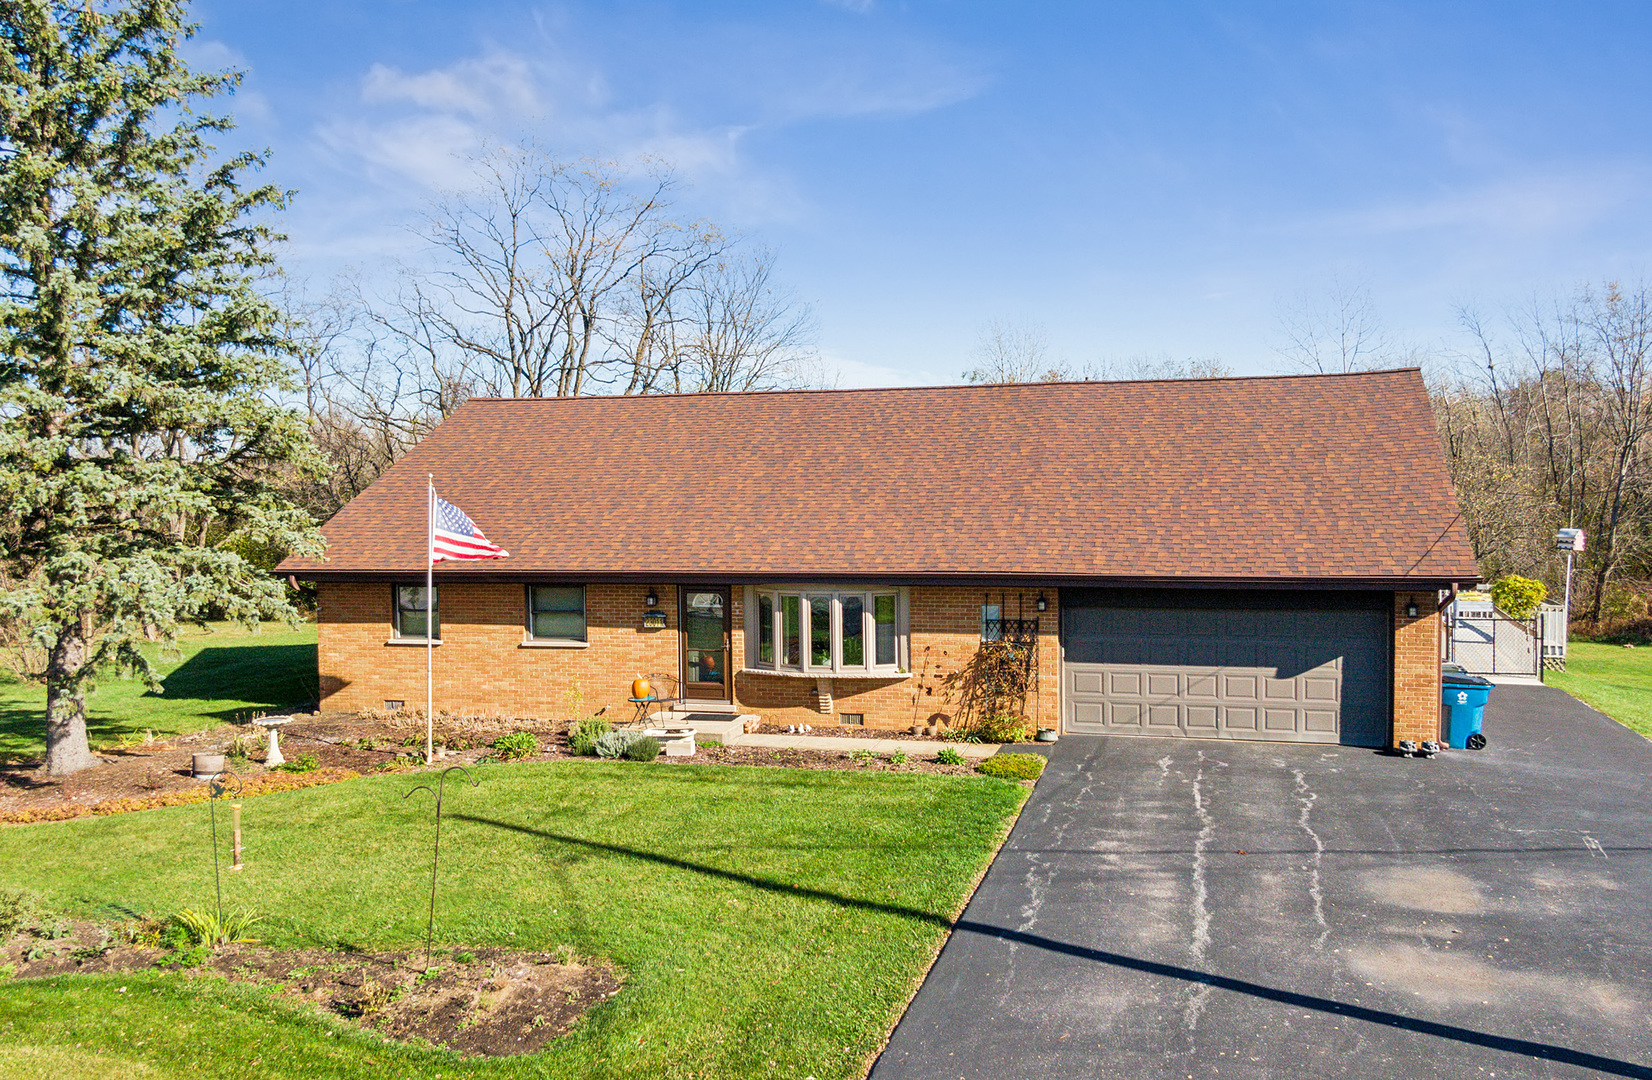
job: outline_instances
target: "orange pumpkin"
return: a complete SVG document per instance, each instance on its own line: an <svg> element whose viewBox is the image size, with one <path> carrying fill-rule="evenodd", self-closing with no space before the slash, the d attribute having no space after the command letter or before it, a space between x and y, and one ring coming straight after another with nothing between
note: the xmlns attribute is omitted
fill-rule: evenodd
<svg viewBox="0 0 1652 1080"><path fill-rule="evenodd" d="M650 698L652 690L650 682L645 678L639 676L632 682L632 697L638 699Z"/></svg>

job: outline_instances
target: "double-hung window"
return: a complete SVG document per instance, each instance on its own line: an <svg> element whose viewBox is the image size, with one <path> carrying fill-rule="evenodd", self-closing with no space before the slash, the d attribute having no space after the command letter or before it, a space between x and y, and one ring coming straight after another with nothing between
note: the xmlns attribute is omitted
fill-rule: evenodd
<svg viewBox="0 0 1652 1080"><path fill-rule="evenodd" d="M395 605L394 620L395 636L399 639L426 640L426 588L422 585L398 585L393 587ZM438 586L431 598L430 615L434 631L430 636L440 640L440 595Z"/></svg>
<svg viewBox="0 0 1652 1080"><path fill-rule="evenodd" d="M806 673L888 675L903 671L902 636L899 621L899 590L821 588L758 592L756 599L755 645L751 654L758 668Z"/></svg>
<svg viewBox="0 0 1652 1080"><path fill-rule="evenodd" d="M527 587L528 599L528 631L531 640L578 642L586 641L585 591L583 586L567 586L531 585Z"/></svg>

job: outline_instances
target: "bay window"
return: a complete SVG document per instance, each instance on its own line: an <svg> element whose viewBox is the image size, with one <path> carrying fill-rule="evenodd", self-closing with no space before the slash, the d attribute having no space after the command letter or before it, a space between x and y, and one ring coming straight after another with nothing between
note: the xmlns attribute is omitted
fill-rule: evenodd
<svg viewBox="0 0 1652 1080"><path fill-rule="evenodd" d="M753 590L756 617L750 631L754 642L749 654L750 662L760 669L824 675L842 674L893 675L904 671L902 648L904 635L899 623L900 602L899 589L847 589Z"/></svg>

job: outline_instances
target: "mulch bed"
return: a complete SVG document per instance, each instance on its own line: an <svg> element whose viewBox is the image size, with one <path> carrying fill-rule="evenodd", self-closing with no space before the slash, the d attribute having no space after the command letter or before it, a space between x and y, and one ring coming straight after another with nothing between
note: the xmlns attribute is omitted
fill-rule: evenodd
<svg viewBox="0 0 1652 1080"><path fill-rule="evenodd" d="M795 730L787 731L788 725L764 723L757 729L758 733L775 735L804 734L816 736L921 741L935 741L935 736L924 734L914 735L909 728L884 729L855 725L809 725L809 730L801 733Z"/></svg>
<svg viewBox="0 0 1652 1080"><path fill-rule="evenodd" d="M537 1052L566 1031L590 1008L615 995L622 982L610 965L571 956L487 948L436 953L428 970L423 952L359 953L328 950L274 950L252 945L229 945L209 955L201 966L177 969L180 977L220 977L236 981L280 986L287 997L309 1003L397 1041L422 1041L472 1056L502 1056ZM84 923L53 939L22 933L0 950L0 957L15 968L14 978L33 978L82 973L114 974L156 970L174 956L159 948L136 945L105 946L110 934L96 924Z"/></svg>
<svg viewBox="0 0 1652 1080"><path fill-rule="evenodd" d="M239 738L253 758L236 770L243 782L244 796L338 781L365 774L423 767L424 722L346 713L301 713L281 730L282 753L289 763L313 755L317 768L303 772L270 771L262 766L265 731L252 725L226 725L205 731L102 752L103 765L61 778L47 777L39 764L0 765L0 825L140 810L206 800L208 784L191 776L192 753L229 751ZM881 754L874 761L858 760L843 751L733 746L700 743L694 758L658 758L658 764L721 764L823 769L902 771L967 775L973 767L938 765L932 748L914 748L908 763L892 764ZM437 726L438 766L473 763L492 754L490 743L498 736L518 731L534 732L541 750L521 760L542 761L568 758L565 723L541 721L512 721L501 718L443 719ZM821 725L808 734L919 741L909 731ZM764 725L763 732L784 734L784 726Z"/></svg>

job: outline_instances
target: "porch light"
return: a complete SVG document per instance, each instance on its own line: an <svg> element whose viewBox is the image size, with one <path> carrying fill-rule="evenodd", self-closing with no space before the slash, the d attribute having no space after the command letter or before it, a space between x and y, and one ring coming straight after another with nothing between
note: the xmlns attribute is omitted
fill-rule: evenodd
<svg viewBox="0 0 1652 1080"><path fill-rule="evenodd" d="M658 607L658 597L655 590L651 587L645 597L645 606L650 609Z"/></svg>
<svg viewBox="0 0 1652 1080"><path fill-rule="evenodd" d="M1419 613L1419 608L1414 599L1406 605L1406 615L1410 618L1416 618Z"/></svg>
<svg viewBox="0 0 1652 1080"><path fill-rule="evenodd" d="M1040 593L1037 598L1036 603L1036 610L1041 613L1047 611L1047 601L1044 595Z"/></svg>

